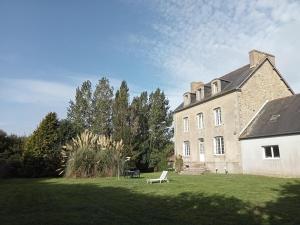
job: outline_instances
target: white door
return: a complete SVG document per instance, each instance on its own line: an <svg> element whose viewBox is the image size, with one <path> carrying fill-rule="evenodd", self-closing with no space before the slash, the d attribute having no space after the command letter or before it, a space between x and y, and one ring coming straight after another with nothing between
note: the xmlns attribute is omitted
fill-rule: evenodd
<svg viewBox="0 0 300 225"><path fill-rule="evenodd" d="M205 156L204 143L203 142L199 142L199 158L200 162L205 162Z"/></svg>

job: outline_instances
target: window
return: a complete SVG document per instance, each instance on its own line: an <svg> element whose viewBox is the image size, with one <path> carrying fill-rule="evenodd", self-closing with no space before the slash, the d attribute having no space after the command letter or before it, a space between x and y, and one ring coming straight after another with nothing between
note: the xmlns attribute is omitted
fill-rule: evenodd
<svg viewBox="0 0 300 225"><path fill-rule="evenodd" d="M188 141L184 141L183 148L183 155L186 156L190 156L190 142Z"/></svg>
<svg viewBox="0 0 300 225"><path fill-rule="evenodd" d="M201 88L200 89L196 91L196 100L199 101L203 99L204 99L204 90L205 89Z"/></svg>
<svg viewBox="0 0 300 225"><path fill-rule="evenodd" d="M189 124L188 117L185 117L183 120L183 122L184 132L188 132L189 130Z"/></svg>
<svg viewBox="0 0 300 225"><path fill-rule="evenodd" d="M279 147L278 145L274 145L270 146L263 146L264 150L264 158L268 159L271 158L280 158L280 154Z"/></svg>
<svg viewBox="0 0 300 225"><path fill-rule="evenodd" d="M203 121L203 113L199 113L198 115L197 113L197 125L198 129L203 129L204 126Z"/></svg>
<svg viewBox="0 0 300 225"><path fill-rule="evenodd" d="M218 82L216 81L212 83L212 94L215 94L219 92Z"/></svg>
<svg viewBox="0 0 300 225"><path fill-rule="evenodd" d="M217 155L223 155L225 151L224 150L224 140L222 136L218 136L214 138L214 153Z"/></svg>
<svg viewBox="0 0 300 225"><path fill-rule="evenodd" d="M220 126L222 122L221 115L221 108L217 108L215 109L214 110L214 116L215 122L215 126Z"/></svg>

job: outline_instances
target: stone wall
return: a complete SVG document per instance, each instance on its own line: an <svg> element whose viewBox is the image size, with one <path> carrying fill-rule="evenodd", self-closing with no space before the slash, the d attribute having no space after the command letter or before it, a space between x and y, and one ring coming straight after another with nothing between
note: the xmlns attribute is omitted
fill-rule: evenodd
<svg viewBox="0 0 300 225"><path fill-rule="evenodd" d="M269 61L264 61L266 62L262 65L260 67L245 84L242 86L241 91L238 95L239 96L240 114L239 119L240 117L240 131L242 130L266 101L268 101L287 96L292 95L292 93L281 79L281 78L273 68Z"/></svg>
<svg viewBox="0 0 300 225"><path fill-rule="evenodd" d="M237 173L241 172L240 155L240 144L238 140L239 130L238 118L239 112L237 92L234 92L198 105L179 112L174 115L175 129L174 139L175 143L175 150L176 154L183 155L183 141L190 141L191 156L187 157L183 157L185 164L190 165L194 163L200 163L198 140L202 137L204 140L205 156L205 164L208 169L214 172L217 167L219 171L224 171L225 166L230 172ZM223 155L215 155L213 147L213 138L216 136L224 136L225 154ZM222 126L215 127L213 110L218 107L221 107L222 117ZM204 117L204 129L198 129L197 124L197 113L203 113ZM183 118L189 117L189 132L183 132Z"/></svg>

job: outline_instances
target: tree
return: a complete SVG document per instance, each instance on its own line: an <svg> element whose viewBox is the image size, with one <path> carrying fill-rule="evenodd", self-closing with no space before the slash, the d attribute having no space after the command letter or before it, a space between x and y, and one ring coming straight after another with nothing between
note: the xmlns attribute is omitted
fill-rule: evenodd
<svg viewBox="0 0 300 225"><path fill-rule="evenodd" d="M116 91L115 98L113 102L112 111L112 115L113 135L113 139L117 141L123 140L125 154L128 154L125 156L129 156L131 155L130 148L131 143L130 136L130 121L129 116L130 118L129 111L129 90L125 81L122 81L120 88Z"/></svg>
<svg viewBox="0 0 300 225"><path fill-rule="evenodd" d="M68 110L67 119L73 123L76 128L78 134L79 133L83 131L83 130L88 129L91 127L91 116L92 118L91 111L92 95L91 82L88 80L83 82L80 88L78 87L76 90L75 102L74 103L71 99L70 104Z"/></svg>
<svg viewBox="0 0 300 225"><path fill-rule="evenodd" d="M149 132L150 150L148 154L150 166L156 167L160 160L166 147L170 142L172 135L172 129L170 128L172 124L172 118L171 113L169 110L169 102L166 98L165 94L159 88L155 92L150 94L149 101L150 107L148 124L149 122Z"/></svg>
<svg viewBox="0 0 300 225"><path fill-rule="evenodd" d="M4 131L0 130L0 177L17 177L22 175L22 155L24 147L25 137L19 137L15 135L7 135Z"/></svg>
<svg viewBox="0 0 300 225"><path fill-rule="evenodd" d="M137 167L139 168L148 166L147 158L147 153L149 150L149 132L148 121L149 109L148 96L147 92L142 92L140 96L134 98L131 104L130 109L131 140L132 140L131 144L132 160L134 160Z"/></svg>
<svg viewBox="0 0 300 225"><path fill-rule="evenodd" d="M113 88L110 86L109 81L107 78L103 77L98 83L94 92L92 102L92 128L91 130L95 133L101 135L110 136L112 131L111 116L112 112L113 92Z"/></svg>
<svg viewBox="0 0 300 225"><path fill-rule="evenodd" d="M58 135L59 127L59 122L56 113L52 112L47 114L38 127L28 139L25 146L24 159L24 164L27 177L28 176L34 177L51 176L57 175L57 170L60 166L60 159L61 155L59 133Z"/></svg>
<svg viewBox="0 0 300 225"><path fill-rule="evenodd" d="M58 137L59 137L59 145L62 146L64 145L73 138L75 138L77 134L77 132L76 128L73 123L66 119L63 119L59 121Z"/></svg>

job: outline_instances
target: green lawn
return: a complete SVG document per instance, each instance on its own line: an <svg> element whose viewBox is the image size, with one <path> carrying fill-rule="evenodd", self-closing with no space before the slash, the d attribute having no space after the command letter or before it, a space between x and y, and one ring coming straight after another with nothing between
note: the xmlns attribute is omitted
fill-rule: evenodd
<svg viewBox="0 0 300 225"><path fill-rule="evenodd" d="M118 225L127 224L156 224L183 224L187 225L196 224L218 224L223 225L230 224L234 225L251 224L276 224L280 225L287 224L296 225L300 224L300 179L287 179L240 175L220 175L210 174L199 176L179 176L175 174L170 174L170 183L158 184L146 184L146 177L158 177L159 173L154 174L143 174L143 178L135 179L126 179L122 178L118 181L114 178L80 179L20 179L0 180L0 225L26 224L53 225L68 224L114 224Z"/></svg>

